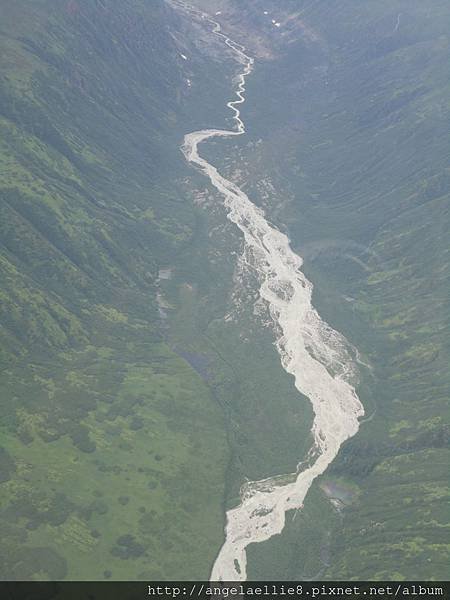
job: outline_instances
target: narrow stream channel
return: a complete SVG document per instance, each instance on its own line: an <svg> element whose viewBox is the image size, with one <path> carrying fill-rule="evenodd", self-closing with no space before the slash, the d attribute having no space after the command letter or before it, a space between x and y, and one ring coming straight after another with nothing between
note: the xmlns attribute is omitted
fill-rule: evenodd
<svg viewBox="0 0 450 600"><path fill-rule="evenodd" d="M267 304L276 332L276 344L284 370L294 377L296 389L310 400L315 415L311 431L314 442L308 456L291 477L277 477L246 484L240 505L227 511L226 538L212 569L211 581L242 581L246 579L246 547L251 543L264 541L283 530L286 512L293 509L301 510L306 495L314 479L323 473L336 456L342 443L358 431L360 417L364 416L364 410L353 385L356 371L350 345L343 336L323 321L311 303L313 285L301 272L302 258L292 251L288 237L269 224L262 210L253 204L245 193L219 173L217 168L200 156L198 146L211 138L244 135L245 129L238 106L245 101L245 83L254 66L254 60L245 53L245 48L222 33L219 24L207 15L202 16L213 25L212 33L220 37L233 52L243 67L238 77L237 99L226 104L234 112L235 130L221 130L211 129L193 132L186 135L182 149L187 161L196 166L208 177L214 187L223 195L228 217L243 232L245 261L258 274L260 296Z"/></svg>

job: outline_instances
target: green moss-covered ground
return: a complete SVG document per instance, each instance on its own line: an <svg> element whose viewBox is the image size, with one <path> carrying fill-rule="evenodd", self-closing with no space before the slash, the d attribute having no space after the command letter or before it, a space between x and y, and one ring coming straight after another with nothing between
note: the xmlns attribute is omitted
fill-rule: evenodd
<svg viewBox="0 0 450 600"><path fill-rule="evenodd" d="M14 382L14 392L19 397L35 396L28 407L15 410L17 436L2 435L3 463L9 458L10 466L1 487L5 545L2 557L3 569L13 577L26 578L34 577L100 579L106 577L121 579L170 578L174 571L184 578L200 572L206 576L211 549L221 537L223 482L227 453L221 413L200 378L183 359L177 358L162 344L151 347L136 344L132 351L115 352L108 348L90 348L83 352L69 353L62 358L63 368L47 380L44 365L28 365L34 374L32 385L18 380ZM43 563L27 557L39 557L43 546L60 558ZM192 556L189 562L184 558L187 548ZM140 355L140 362L136 364L136 350Z"/></svg>

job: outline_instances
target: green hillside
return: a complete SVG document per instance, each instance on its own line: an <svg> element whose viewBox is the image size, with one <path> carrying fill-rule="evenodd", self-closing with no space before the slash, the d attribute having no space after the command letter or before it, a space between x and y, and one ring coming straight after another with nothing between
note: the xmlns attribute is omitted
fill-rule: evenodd
<svg viewBox="0 0 450 600"><path fill-rule="evenodd" d="M113 579L206 577L222 538L224 477L228 454L222 414L201 377L165 343L157 299L159 270L185 253L198 228L198 214L177 181L187 174L179 147L184 131L195 128L195 89L189 97L186 78L192 70L204 68L205 57L195 51L190 25L162 2L1 1L0 155L1 335L0 524L1 535L0 578ZM217 80L208 97L223 93ZM190 54L189 68L179 53ZM204 70L205 81L217 76Z"/></svg>
<svg viewBox="0 0 450 600"><path fill-rule="evenodd" d="M291 471L309 446L310 406L301 404L291 379L282 370L269 332L254 322L252 305L231 321L224 318L233 307L234 272L241 241L203 177L188 168L179 149L184 133L201 127L225 126L229 119L225 106L238 65L211 31L211 26L162 2L30 2L2 3L1 156L0 186L2 203L1 406L1 578L6 579L206 579L223 538L224 508L236 504L243 481Z"/></svg>
<svg viewBox="0 0 450 600"><path fill-rule="evenodd" d="M224 509L236 505L243 482L292 472L310 447L311 408L282 369L265 316L255 319L256 281L241 272L242 239L206 179L186 164L179 148L186 131L232 124L226 109L238 65L207 23L162 0L0 0L0 533L0 579L206 579L223 538ZM308 494L304 510L289 515L284 533L249 549L249 579L444 579L448 562L449 379L449 166L448 2L409 0L359 2L355 0L267 0L192 0L212 12L220 10L222 25L256 57L255 68L247 83L246 136L209 142L201 150L265 209L270 220L289 235L315 288L314 303L323 317L357 346L363 363L358 391L366 409L366 422Z"/></svg>
<svg viewBox="0 0 450 600"><path fill-rule="evenodd" d="M338 458L312 492L303 515L299 513L283 535L251 550L250 577L276 578L323 576L333 579L446 578L449 553L449 437L450 351L448 342L450 275L449 233L450 229L449 129L450 93L446 71L449 55L448 21L450 10L447 2L357 2L284 2L270 5L268 19L273 15L282 23L279 32L266 22L264 31L271 41L272 58L260 61L249 84L248 103L244 111L249 139L256 143L238 146L239 166L251 191L280 227L287 230L304 261L307 274L315 284L315 303L321 314L355 344L372 370L363 369L359 391L369 418L356 437L345 445ZM320 489L343 485L352 503L336 514ZM243 24L255 28L253 47L257 53L261 28L260 6L250 4Z"/></svg>

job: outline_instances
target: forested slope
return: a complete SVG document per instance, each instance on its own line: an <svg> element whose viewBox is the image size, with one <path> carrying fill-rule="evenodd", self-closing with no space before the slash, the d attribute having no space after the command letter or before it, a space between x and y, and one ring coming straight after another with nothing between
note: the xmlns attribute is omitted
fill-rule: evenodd
<svg viewBox="0 0 450 600"><path fill-rule="evenodd" d="M243 115L247 125L247 139L230 142L227 150L214 149L214 158L225 161L228 171L290 236L299 254L305 258L305 270L315 285L315 304L322 316L354 342L370 369L363 366L359 392L368 416L359 433L343 447L337 460L312 491L303 515L299 513L284 535L252 548L255 567L249 577L308 577L318 574L332 578L445 578L448 553L449 394L450 236L449 122L450 100L447 72L450 42L445 24L450 16L447 2L312 2L292 0L274 4L216 2L236 36L247 30L246 44L257 57L256 67L250 80ZM346 502L337 512L328 512L324 491Z"/></svg>
<svg viewBox="0 0 450 600"><path fill-rule="evenodd" d="M235 505L244 481L292 472L310 447L311 408L282 369L260 304L255 312L255 282L239 270L241 240L203 178L188 169L178 148L185 132L224 124L236 65L204 22L161 0L0 1L0 148L1 338L0 513L2 578L139 579L207 577L222 538L224 505ZM363 362L359 387L367 418L322 479L313 486L302 511L290 516L284 534L249 549L249 578L445 578L448 558L449 241L449 116L447 3L398 0L391 2L276 0L262 7L259 0L199 0L195 3L220 14L223 27L256 58L243 111L247 136L210 144L202 152L245 190L290 237L315 288L314 302L323 317L355 343Z"/></svg>
<svg viewBox="0 0 450 600"><path fill-rule="evenodd" d="M176 182L186 173L179 147L184 131L195 124L197 92L186 83L191 73L201 69L208 88L200 92L212 108L214 94L223 94L216 72L208 71L206 58L192 42L202 36L163 2L39 1L5 2L1 2L0 155L1 340L0 513L0 577L5 578L121 578L206 577L213 556L221 542L223 483L227 452L222 416L200 376L164 343L158 301L158 271L184 253L195 235L198 217L193 205Z"/></svg>

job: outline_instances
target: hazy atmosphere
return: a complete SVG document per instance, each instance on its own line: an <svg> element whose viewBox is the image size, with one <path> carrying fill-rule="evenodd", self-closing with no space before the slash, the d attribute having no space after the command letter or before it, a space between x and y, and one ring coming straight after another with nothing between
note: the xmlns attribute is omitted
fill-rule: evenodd
<svg viewBox="0 0 450 600"><path fill-rule="evenodd" d="M0 581L222 581L227 582L446 581L450 562L450 413L450 133L449 40L450 4L443 0L0 0Z"/></svg>

